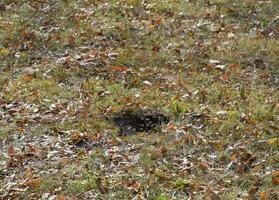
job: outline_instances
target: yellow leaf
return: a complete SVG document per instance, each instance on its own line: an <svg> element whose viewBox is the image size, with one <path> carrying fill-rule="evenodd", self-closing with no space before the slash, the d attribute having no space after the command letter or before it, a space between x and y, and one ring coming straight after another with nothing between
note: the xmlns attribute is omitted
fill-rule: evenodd
<svg viewBox="0 0 279 200"><path fill-rule="evenodd" d="M1 48L0 51L0 56L3 55L1 56L5 56L9 54L10 53L9 50L5 49L6 48Z"/></svg>
<svg viewBox="0 0 279 200"><path fill-rule="evenodd" d="M279 142L278 138L276 138L278 137L267 140L267 143L270 145L278 144Z"/></svg>

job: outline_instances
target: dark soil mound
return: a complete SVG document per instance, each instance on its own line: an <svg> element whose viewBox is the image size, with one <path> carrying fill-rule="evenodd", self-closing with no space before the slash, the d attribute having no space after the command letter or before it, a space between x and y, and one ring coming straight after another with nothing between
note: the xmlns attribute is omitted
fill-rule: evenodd
<svg viewBox="0 0 279 200"><path fill-rule="evenodd" d="M168 117L165 116L161 114L157 111L139 111L135 112L131 111L128 110L121 113L119 113L112 118L113 123L119 127L120 131L120 135L130 135L134 134L138 132L147 132L157 127L163 123L168 123L169 121Z"/></svg>

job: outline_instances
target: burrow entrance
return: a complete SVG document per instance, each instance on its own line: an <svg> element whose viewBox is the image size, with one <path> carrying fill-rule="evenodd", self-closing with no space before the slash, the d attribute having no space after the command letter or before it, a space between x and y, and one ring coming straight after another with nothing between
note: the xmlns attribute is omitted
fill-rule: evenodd
<svg viewBox="0 0 279 200"><path fill-rule="evenodd" d="M169 118L158 111L156 110L144 110L136 111L126 110L121 112L114 115L111 119L111 120L119 129L119 134L122 135L132 135L141 132L147 132L152 130L158 127L162 124L168 123L169 122Z"/></svg>

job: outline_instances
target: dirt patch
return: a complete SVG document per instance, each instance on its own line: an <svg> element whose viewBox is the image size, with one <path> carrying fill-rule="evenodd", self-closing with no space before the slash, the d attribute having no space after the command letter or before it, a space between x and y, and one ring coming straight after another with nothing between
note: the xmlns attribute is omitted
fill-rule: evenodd
<svg viewBox="0 0 279 200"><path fill-rule="evenodd" d="M121 112L112 117L111 121L119 128L120 135L132 135L141 132L147 132L159 126L164 123L168 123L170 119L166 116L165 116L158 111L154 110L142 111L133 111L127 110L122 112Z"/></svg>

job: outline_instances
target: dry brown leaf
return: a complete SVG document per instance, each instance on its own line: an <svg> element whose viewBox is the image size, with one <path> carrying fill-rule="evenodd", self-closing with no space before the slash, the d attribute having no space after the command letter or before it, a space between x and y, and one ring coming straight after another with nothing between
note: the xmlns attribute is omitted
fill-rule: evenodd
<svg viewBox="0 0 279 200"><path fill-rule="evenodd" d="M199 168L204 169L202 170L207 170L209 167L207 163L203 162L204 163L200 163L198 164Z"/></svg>
<svg viewBox="0 0 279 200"><path fill-rule="evenodd" d="M160 148L160 152L163 154L167 152L169 150L165 147L163 146L161 147Z"/></svg>
<svg viewBox="0 0 279 200"><path fill-rule="evenodd" d="M55 200L65 200L66 198L64 194L62 194L58 195L58 196L53 199Z"/></svg>
<svg viewBox="0 0 279 200"><path fill-rule="evenodd" d="M224 81L228 81L229 79L228 75L224 74L220 76L220 79Z"/></svg>
<svg viewBox="0 0 279 200"><path fill-rule="evenodd" d="M222 150L224 146L224 141L220 140L216 140L218 141L208 141L208 142L211 146L217 150Z"/></svg>
<svg viewBox="0 0 279 200"><path fill-rule="evenodd" d="M171 124L167 125L166 124L165 129L169 131L174 131L178 128L174 125Z"/></svg>
<svg viewBox="0 0 279 200"><path fill-rule="evenodd" d="M28 83L32 81L33 77L33 75L31 74L24 74L21 76L21 80L25 83Z"/></svg>
<svg viewBox="0 0 279 200"><path fill-rule="evenodd" d="M20 119L16 121L16 125L20 127L24 127L26 123L26 119Z"/></svg>
<svg viewBox="0 0 279 200"><path fill-rule="evenodd" d="M135 181L133 181L129 188L133 190L137 190L136 191L140 188L140 184L139 184Z"/></svg>
<svg viewBox="0 0 279 200"><path fill-rule="evenodd" d="M158 151L153 151L151 154L150 158L153 160L157 160L160 156L162 154Z"/></svg>
<svg viewBox="0 0 279 200"><path fill-rule="evenodd" d="M9 147L8 145L7 152L8 156L13 157L17 155L17 153L15 149L10 145Z"/></svg>
<svg viewBox="0 0 279 200"><path fill-rule="evenodd" d="M28 143L25 145L28 147L28 151L34 154L38 153L38 151L35 147Z"/></svg>
<svg viewBox="0 0 279 200"><path fill-rule="evenodd" d="M127 72L129 68L125 66L111 66L111 68L113 71L122 72Z"/></svg>
<svg viewBox="0 0 279 200"><path fill-rule="evenodd" d="M28 180L23 184L27 186L28 186L32 188L39 188L42 182L42 181L40 177L36 177L38 178L35 178Z"/></svg>
<svg viewBox="0 0 279 200"><path fill-rule="evenodd" d="M152 19L151 22L152 25L160 25L161 23L161 18L156 18L158 19Z"/></svg>

